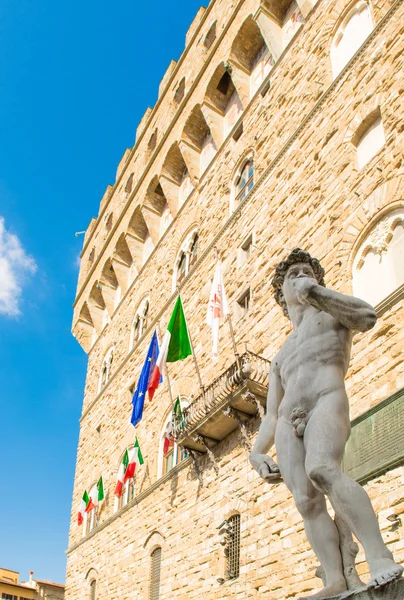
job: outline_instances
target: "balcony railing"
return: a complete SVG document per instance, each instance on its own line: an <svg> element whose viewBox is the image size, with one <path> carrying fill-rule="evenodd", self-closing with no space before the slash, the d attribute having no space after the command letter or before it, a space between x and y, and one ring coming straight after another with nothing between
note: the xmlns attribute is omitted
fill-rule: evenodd
<svg viewBox="0 0 404 600"><path fill-rule="evenodd" d="M238 427L243 425L246 421L260 413L263 417L267 390L267 382L270 362L262 357L247 351L242 355L184 410L182 422L175 422L175 437L178 445L199 452L205 452L211 447L222 440Z"/></svg>

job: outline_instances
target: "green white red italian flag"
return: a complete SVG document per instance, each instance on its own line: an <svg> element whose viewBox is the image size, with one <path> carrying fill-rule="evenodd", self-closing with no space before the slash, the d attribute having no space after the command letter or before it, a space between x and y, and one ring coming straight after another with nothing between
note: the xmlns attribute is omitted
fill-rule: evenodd
<svg viewBox="0 0 404 600"><path fill-rule="evenodd" d="M84 491L82 498L80 502L80 506L78 512L78 526L82 525L84 518L84 513L89 501L89 497L87 491Z"/></svg>
<svg viewBox="0 0 404 600"><path fill-rule="evenodd" d="M82 525L84 518L84 514L89 512L99 504L104 498L104 489L103 480L102 475L97 483L92 487L89 494L85 490L80 502L80 506L78 512L78 526Z"/></svg>
<svg viewBox="0 0 404 600"><path fill-rule="evenodd" d="M90 491L88 504L85 509L85 512L89 512L99 504L104 498L104 488L102 475L95 485L94 485Z"/></svg>
<svg viewBox="0 0 404 600"><path fill-rule="evenodd" d="M134 446L128 450L125 451L121 464L119 468L116 486L114 494L119 498L122 494L123 487L126 482L134 476L137 466L144 464L143 458L138 440L136 439Z"/></svg>
<svg viewBox="0 0 404 600"><path fill-rule="evenodd" d="M169 322L167 328L157 359L156 363L148 388L149 398L151 401L158 386L164 369L167 362L171 363L184 359L192 354L192 350L183 308L180 296L178 296L174 309Z"/></svg>

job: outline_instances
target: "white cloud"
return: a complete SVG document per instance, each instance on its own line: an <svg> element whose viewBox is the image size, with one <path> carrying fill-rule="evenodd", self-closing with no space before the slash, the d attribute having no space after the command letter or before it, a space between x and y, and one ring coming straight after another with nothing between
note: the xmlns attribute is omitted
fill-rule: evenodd
<svg viewBox="0 0 404 600"><path fill-rule="evenodd" d="M22 286L28 274L32 274L36 272L37 266L34 260L31 256L27 255L18 237L6 230L4 218L0 216L0 314L5 314L11 316L17 316L21 314L19 307L22 291Z"/></svg>

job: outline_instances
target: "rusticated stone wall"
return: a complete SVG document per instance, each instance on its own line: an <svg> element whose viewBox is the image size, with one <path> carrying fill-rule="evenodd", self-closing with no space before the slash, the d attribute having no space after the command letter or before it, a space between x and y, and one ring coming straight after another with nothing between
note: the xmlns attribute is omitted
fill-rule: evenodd
<svg viewBox="0 0 404 600"><path fill-rule="evenodd" d="M207 457L201 458L199 478L189 459L161 479L158 469L158 451L164 423L170 411L170 399L165 385L145 407L144 417L136 431L146 461L136 477L136 498L120 512L114 512L113 492L120 458L126 446L133 442L134 431L129 422L131 411L131 389L139 374L152 332L158 323L163 334L174 304L173 271L180 246L191 230L199 230L198 260L181 284L181 294L204 385L208 385L234 360L227 326L222 324L219 361L211 361L211 338L205 317L217 246L224 265L224 279L232 310L237 346L271 359L291 329L272 296L270 285L274 265L296 246L304 247L320 259L326 270L326 284L344 293L352 293L352 254L367 224L390 205L404 204L402 95L404 2L383 0L371 4L374 32L334 82L331 74L330 46L341 16L350 3L346 0L319 0L311 11L301 3L305 21L255 96L243 103L243 111L232 133L223 140L212 163L201 177L194 177L195 189L180 209L128 290L91 346L83 332L83 302L91 303L91 291L102 279L107 260L113 258L122 235L129 231L135 210L145 204L151 180L162 173L169 149L180 139L193 107L204 102L206 91L219 64L228 62L236 36L248 18L257 19L258 10L271 8L270 2L213 0L193 28L185 53L173 70L155 108L149 112L133 151L127 152L117 180L86 235L72 331L89 353L71 517L66 588L66 600L90 598L89 579L97 580L97 598L147 599L151 551L157 544L163 548L161 598L263 598L283 600L320 586L314 575L316 560L307 543L300 518L284 484L265 485L247 463L248 445L237 431L214 448L215 464ZM374 330L355 336L347 384L354 418L404 386L404 300L398 300L382 314ZM404 512L404 468L399 467L365 485L378 515L384 538L398 559L404 561L404 536L402 527L393 527L387 516ZM224 558L216 527L236 510L241 516L241 566L239 579L219 585L217 579L224 575ZM358 173L353 138L362 121L379 107L387 142L381 151ZM107 496L99 515L99 526L85 538L75 519L81 495L102 473ZM199 392L192 359L169 366L174 393L194 398ZM236 211L231 212L233 183L238 169L249 155L255 160L254 187ZM138 306L146 296L150 303L147 332L130 351L130 330ZM113 343L113 361L109 383L99 392L99 376L105 354ZM249 261L239 266L239 248L252 232L255 244ZM252 299L249 313L238 318L237 299L250 287ZM203 39L216 19L217 39L207 51ZM173 95L183 76L186 80L185 97L177 107ZM248 436L252 444L259 425L258 419L248 424ZM358 555L360 575L367 576L363 554ZM147 146L157 128L157 145L151 153ZM133 172L133 190L125 193L125 183ZM104 231L108 214L113 213L112 230ZM235 66L232 73L235 84L243 79ZM235 141L233 134L243 122L243 134ZM87 262L94 247L94 262Z"/></svg>

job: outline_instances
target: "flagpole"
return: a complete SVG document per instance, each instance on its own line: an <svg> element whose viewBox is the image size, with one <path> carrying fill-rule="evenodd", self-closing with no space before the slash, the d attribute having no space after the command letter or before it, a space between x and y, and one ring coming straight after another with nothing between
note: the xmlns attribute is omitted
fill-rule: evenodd
<svg viewBox="0 0 404 600"><path fill-rule="evenodd" d="M205 392L205 389L203 385L202 381L198 364L196 358L193 344L189 329L188 330L188 334L192 352L193 359L198 379L200 387L203 393ZM187 327L188 329L188 324Z"/></svg>
<svg viewBox="0 0 404 600"><path fill-rule="evenodd" d="M239 359L239 354L237 350L232 322L231 318L230 313L227 315L227 319L229 327L231 337L233 348L234 354L237 360Z"/></svg>
<svg viewBox="0 0 404 600"><path fill-rule="evenodd" d="M230 311L227 316L227 320L229 327L230 334L232 343L233 349L234 354L237 360L239 359L239 352L238 354L235 338L233 326ZM219 251L217 247L218 246L214 246L215 251L216 265L219 261Z"/></svg>

